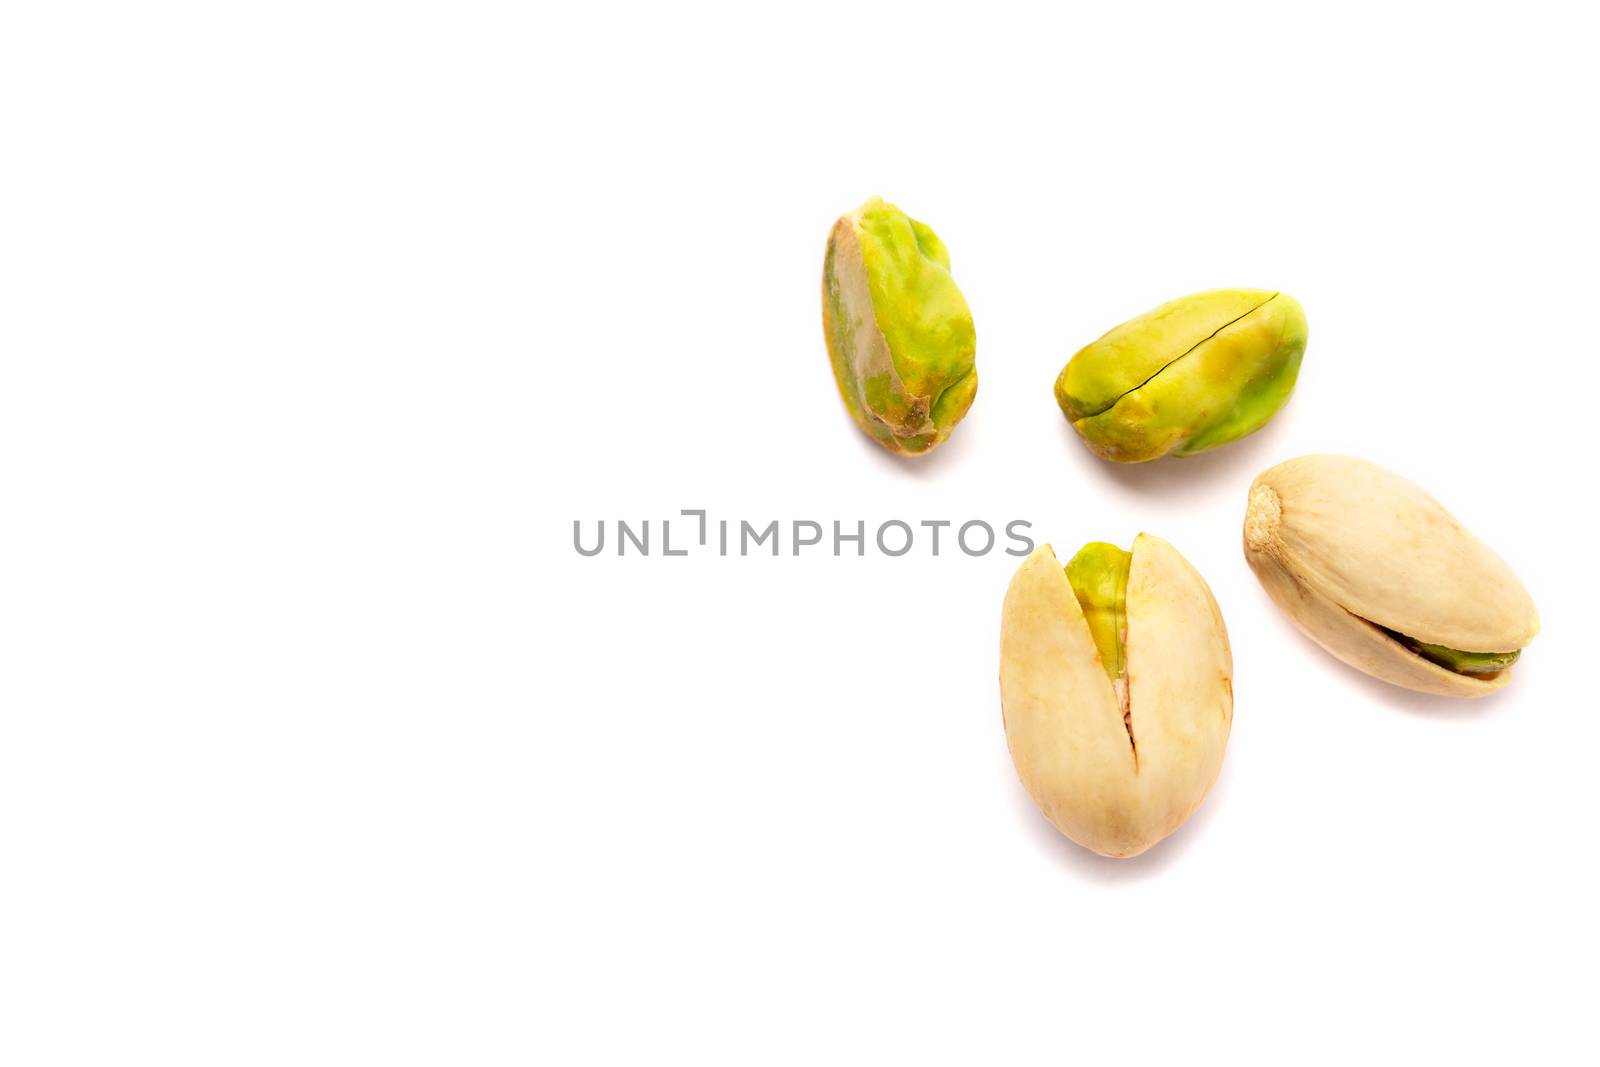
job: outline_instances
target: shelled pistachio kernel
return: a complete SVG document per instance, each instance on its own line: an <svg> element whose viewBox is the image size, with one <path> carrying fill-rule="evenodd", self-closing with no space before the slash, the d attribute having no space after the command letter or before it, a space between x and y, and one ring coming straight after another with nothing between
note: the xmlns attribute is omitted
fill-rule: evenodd
<svg viewBox="0 0 1600 1067"><path fill-rule="evenodd" d="M1055 397L1065 416L1090 450L1103 459L1128 463L1146 462L1166 455L1189 456L1232 442L1261 428L1284 406L1295 386L1308 335L1305 315L1297 301L1279 291L1223 288L1176 299L1120 325L1075 354L1056 379Z"/></svg>
<svg viewBox="0 0 1600 1067"><path fill-rule="evenodd" d="M908 455L925 453L944 441L969 408L976 394L975 331L969 307L951 275L948 251L932 229L875 196L835 223L826 248L823 283L823 318L825 337L838 389L849 413L866 434L892 452Z"/></svg>

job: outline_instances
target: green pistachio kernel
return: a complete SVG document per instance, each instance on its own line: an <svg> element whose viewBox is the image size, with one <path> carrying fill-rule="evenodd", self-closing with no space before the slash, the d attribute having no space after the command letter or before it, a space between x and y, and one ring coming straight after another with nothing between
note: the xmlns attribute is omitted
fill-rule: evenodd
<svg viewBox="0 0 1600 1067"><path fill-rule="evenodd" d="M1114 682L1125 673L1124 647L1127 624L1126 595L1132 554L1108 543L1092 542L1084 545L1065 567L1065 573L1082 610L1108 676Z"/></svg>
<svg viewBox="0 0 1600 1067"><path fill-rule="evenodd" d="M1193 294L1166 304L1117 327L1075 354L1059 374L1054 390L1059 407L1091 450L1106 460L1141 463L1166 455L1189 456L1236 440L1263 427L1287 401L1295 384L1309 333L1304 313L1294 298L1272 290L1224 289Z"/></svg>
<svg viewBox="0 0 1600 1067"><path fill-rule="evenodd" d="M1417 654L1426 659L1456 673L1477 675L1498 673L1514 664L1520 656L1520 650L1505 652L1469 652L1438 645L1421 642L1395 631L1384 629L1388 634Z"/></svg>
<svg viewBox="0 0 1600 1067"><path fill-rule="evenodd" d="M950 272L949 252L931 229L876 196L834 224L826 249L823 284L823 315L825 336L838 388L850 415L869 436L891 451L901 454L925 453L944 440L970 407L976 392L975 333L971 313Z"/></svg>

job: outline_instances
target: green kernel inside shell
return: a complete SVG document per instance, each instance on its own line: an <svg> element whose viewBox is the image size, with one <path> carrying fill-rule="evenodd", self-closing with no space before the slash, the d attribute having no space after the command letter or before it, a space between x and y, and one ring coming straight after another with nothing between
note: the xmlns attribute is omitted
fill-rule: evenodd
<svg viewBox="0 0 1600 1067"><path fill-rule="evenodd" d="M1520 650L1504 652L1471 652L1419 641L1401 633L1383 628L1387 634L1419 656L1456 673L1472 675L1482 675L1495 674L1512 666L1520 656Z"/></svg>
<svg viewBox="0 0 1600 1067"><path fill-rule="evenodd" d="M1127 627L1126 598L1132 554L1112 544L1092 542L1083 546L1065 567L1065 573L1083 613L1108 676L1114 683L1126 673L1125 644Z"/></svg>

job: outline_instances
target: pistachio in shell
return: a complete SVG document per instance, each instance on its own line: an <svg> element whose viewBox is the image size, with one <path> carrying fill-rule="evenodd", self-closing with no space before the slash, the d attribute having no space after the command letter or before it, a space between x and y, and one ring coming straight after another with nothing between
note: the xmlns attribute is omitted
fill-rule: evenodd
<svg viewBox="0 0 1600 1067"><path fill-rule="evenodd" d="M1510 682L1513 663L1539 630L1538 614L1526 589L1505 561L1464 528L1444 507L1415 484L1375 464L1343 455L1309 455L1284 462L1259 475L1251 486L1244 528L1244 549L1248 562L1273 601L1310 637L1343 662L1379 679L1419 692L1466 698L1485 696Z"/></svg>
<svg viewBox="0 0 1600 1067"><path fill-rule="evenodd" d="M827 243L822 290L825 337L838 389L853 420L874 440L895 454L923 454L942 443L968 410L976 393L975 332L970 309L951 275L948 251L932 229L876 196L836 222Z"/></svg>
<svg viewBox="0 0 1600 1067"><path fill-rule="evenodd" d="M1239 439L1261 428L1285 405L1295 385L1308 337L1307 321L1299 303L1285 293L1256 289L1220 289L1196 293L1165 304L1118 326L1076 353L1057 377L1054 394L1063 413L1091 451L1102 458L1123 463L1145 462L1167 455L1190 456Z"/></svg>
<svg viewBox="0 0 1600 1067"><path fill-rule="evenodd" d="M1232 720L1232 658L1224 622L1206 582L1168 542L1141 532L1130 551L1091 542L1064 569L1047 543L1034 551L1013 575L1002 609L1000 687L1006 742L1022 783L1044 816L1067 838L1104 856L1127 857L1141 853L1177 829L1200 804L1219 774Z"/></svg>

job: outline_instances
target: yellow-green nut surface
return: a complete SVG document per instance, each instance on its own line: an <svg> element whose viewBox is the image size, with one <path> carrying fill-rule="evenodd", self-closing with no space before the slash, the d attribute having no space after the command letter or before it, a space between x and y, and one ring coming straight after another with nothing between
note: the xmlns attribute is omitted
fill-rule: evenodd
<svg viewBox="0 0 1600 1067"><path fill-rule="evenodd" d="M1347 456L1311 455L1283 462L1258 476L1250 489L1243 538L1247 560L1271 598L1306 634L1343 662L1394 685L1432 694L1469 698L1487 695L1511 681L1512 665L1540 628L1533 600L1511 568L1420 487L1377 465Z"/></svg>
<svg viewBox="0 0 1600 1067"><path fill-rule="evenodd" d="M1294 387L1309 334L1302 306L1284 293L1256 289L1220 289L1193 294L1168 303L1116 327L1075 354L1058 376L1054 392L1060 408L1091 451L1105 459L1132 464L1168 455L1189 456L1236 440L1263 427L1287 401Z"/></svg>
<svg viewBox="0 0 1600 1067"><path fill-rule="evenodd" d="M1002 607L1000 683L1003 721L1009 750L1022 783L1045 817L1069 839L1098 853L1116 858L1137 855L1177 829L1200 804L1219 774L1232 722L1232 659L1226 630L1214 598L1202 577L1168 542L1140 533L1129 552L1101 542L1088 544L1063 568L1048 544L1035 549L1013 576Z"/></svg>
<svg viewBox="0 0 1600 1067"><path fill-rule="evenodd" d="M822 291L824 331L836 382L849 413L868 435L895 454L921 454L941 443L969 409L976 391L975 332L970 310L951 274L948 252L932 229L875 196L836 222L827 243Z"/></svg>

